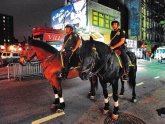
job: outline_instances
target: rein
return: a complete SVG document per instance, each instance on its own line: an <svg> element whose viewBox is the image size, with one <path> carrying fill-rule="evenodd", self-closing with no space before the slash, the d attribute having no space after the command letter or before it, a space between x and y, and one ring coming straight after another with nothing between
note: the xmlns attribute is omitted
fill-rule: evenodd
<svg viewBox="0 0 165 124"><path fill-rule="evenodd" d="M100 65L100 69L99 67L95 72L91 72L89 73L89 77L91 77L98 74L101 70L102 68L103 70L103 68L110 58L112 56L108 55L108 58L107 56L105 63L104 61L104 65L103 63L101 67Z"/></svg>
<svg viewBox="0 0 165 124"><path fill-rule="evenodd" d="M56 55L57 54L53 54L46 57L47 58L40 59L39 58L38 63L40 63L40 64L54 58ZM31 56L29 60L26 61L29 61L31 64L31 60L36 56L37 56L35 52L34 52L32 56ZM27 58L27 51L30 50L31 50L31 48L29 44L27 50L26 48L25 58ZM48 66L52 63L52 61L44 67L43 71L45 71Z"/></svg>
<svg viewBox="0 0 165 124"><path fill-rule="evenodd" d="M45 62L51 58L54 58L55 56L55 54L53 54L43 59L38 60L39 63L41 63Z"/></svg>
<svg viewBox="0 0 165 124"><path fill-rule="evenodd" d="M43 59L38 60L39 63L41 63L45 62L51 58L54 58L55 56L55 54L51 54L53 55L50 55L47 57ZM31 50L31 46L28 44L28 46L26 50L25 56L27 59L27 51L30 50ZM35 51L34 54L31 56L29 61L31 61L31 59L33 59L36 55Z"/></svg>

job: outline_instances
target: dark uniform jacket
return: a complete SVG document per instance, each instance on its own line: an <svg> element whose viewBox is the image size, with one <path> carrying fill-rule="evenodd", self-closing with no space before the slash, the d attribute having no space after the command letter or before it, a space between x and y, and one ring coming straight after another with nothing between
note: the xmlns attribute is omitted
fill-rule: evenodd
<svg viewBox="0 0 165 124"><path fill-rule="evenodd" d="M125 38L125 34L124 34L123 30L119 29L116 31L112 31L110 37L111 39L110 46L115 46L119 41L120 43L121 38ZM121 48L124 47L124 43L121 47ZM116 36L115 37L115 35L116 35Z"/></svg>
<svg viewBox="0 0 165 124"><path fill-rule="evenodd" d="M73 32L72 33L68 35L68 34L65 36L64 41L65 47L63 48L67 51L69 51L75 48L76 45L78 40L80 39L78 34L77 34Z"/></svg>

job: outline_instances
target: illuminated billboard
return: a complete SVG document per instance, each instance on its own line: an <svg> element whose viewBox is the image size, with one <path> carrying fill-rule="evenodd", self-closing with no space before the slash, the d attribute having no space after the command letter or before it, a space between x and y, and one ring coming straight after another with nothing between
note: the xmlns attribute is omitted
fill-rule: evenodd
<svg viewBox="0 0 165 124"><path fill-rule="evenodd" d="M119 11L115 10L100 4L93 1L88 1L88 3L86 3L86 0L79 0L79 1L72 4L66 6L60 9L53 11L51 15L51 24L52 28L57 29L64 29L64 28L66 24L73 24L77 32L81 35L84 40L88 40L90 36L93 36L94 40L100 41L105 43L108 44L109 44L110 40L110 33L112 29L111 27L111 23L113 20L117 20L120 22L121 17Z"/></svg>
<svg viewBox="0 0 165 124"><path fill-rule="evenodd" d="M110 8L97 3L92 1L89 1L88 6L88 10L87 8L88 14L88 26L89 32L98 32L102 35L103 39L102 37L104 43L109 44L110 42L110 33L112 29L111 26L111 22L114 20L118 20L120 22L121 17L120 16L120 12L116 10Z"/></svg>
<svg viewBox="0 0 165 124"><path fill-rule="evenodd" d="M131 32L130 36L131 35L132 36L136 36L140 35L140 1L139 0L135 0L129 1L131 0L126 0L124 1L126 5L127 6L130 13L129 16L130 20L129 18L129 28Z"/></svg>
<svg viewBox="0 0 165 124"><path fill-rule="evenodd" d="M71 3L74 3L80 1L82 0L70 0Z"/></svg>
<svg viewBox="0 0 165 124"><path fill-rule="evenodd" d="M86 0L83 0L76 2L72 4L66 6L60 9L58 9L52 12L51 17L51 24L54 29L64 29L65 25L67 24L71 24L75 26L75 28L82 28L86 26L87 24L87 20L86 13L87 15L86 8Z"/></svg>

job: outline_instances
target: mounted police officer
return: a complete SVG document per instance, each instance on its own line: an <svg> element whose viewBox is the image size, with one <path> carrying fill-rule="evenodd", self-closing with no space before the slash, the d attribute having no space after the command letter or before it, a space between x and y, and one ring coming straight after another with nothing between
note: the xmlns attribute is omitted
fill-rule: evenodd
<svg viewBox="0 0 165 124"><path fill-rule="evenodd" d="M65 80L66 79L69 72L70 64L69 66L70 62L70 59L74 53L75 53L79 46L80 46L81 42L80 38L78 34L73 32L73 26L69 24L68 23L65 27L66 36L65 36L63 45L62 46L61 52L63 56L63 60L62 60L64 63L64 68L62 69L61 78Z"/></svg>
<svg viewBox="0 0 165 124"><path fill-rule="evenodd" d="M125 43L125 35L123 31L124 30L119 29L119 27L120 23L117 21L115 20L111 22L111 25L113 30L111 31L110 40L111 38L110 47L112 49L121 51L121 54L120 55L124 68L123 72L124 71L123 75L122 79L123 77L123 81L127 81L128 79L129 67L128 63L129 59L128 61L128 56L127 56L124 43Z"/></svg>

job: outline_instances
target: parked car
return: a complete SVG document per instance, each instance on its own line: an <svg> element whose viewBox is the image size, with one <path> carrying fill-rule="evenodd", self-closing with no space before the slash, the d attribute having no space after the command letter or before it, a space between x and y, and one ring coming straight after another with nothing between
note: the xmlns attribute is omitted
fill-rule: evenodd
<svg viewBox="0 0 165 124"><path fill-rule="evenodd" d="M158 47L155 53L155 54L154 58L158 60L160 60L165 59L165 46L161 46L163 47Z"/></svg>
<svg viewBox="0 0 165 124"><path fill-rule="evenodd" d="M144 57L143 54L143 48L129 48L129 50L133 52L134 54L135 52L135 54L138 59L142 59Z"/></svg>
<svg viewBox="0 0 165 124"><path fill-rule="evenodd" d="M20 53L14 52L2 52L1 56L1 60L2 58L3 62L7 63L6 62L8 63L13 62L18 62L18 61L20 58Z"/></svg>

